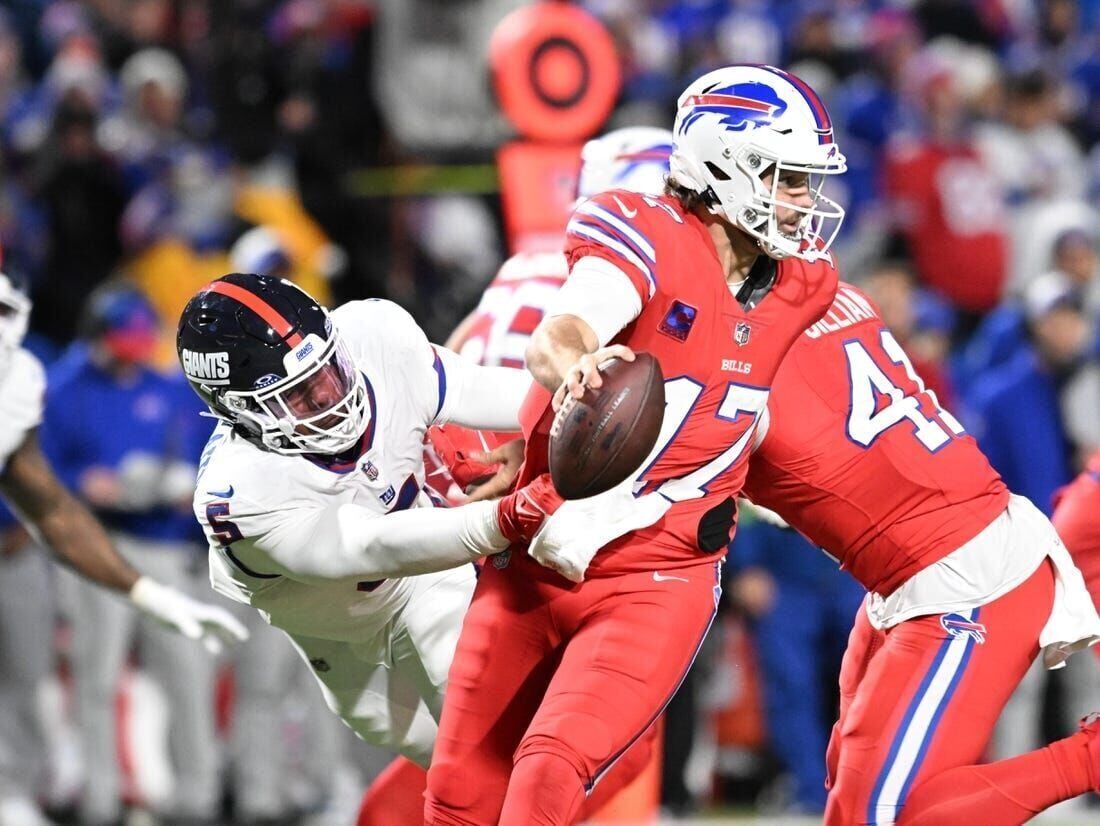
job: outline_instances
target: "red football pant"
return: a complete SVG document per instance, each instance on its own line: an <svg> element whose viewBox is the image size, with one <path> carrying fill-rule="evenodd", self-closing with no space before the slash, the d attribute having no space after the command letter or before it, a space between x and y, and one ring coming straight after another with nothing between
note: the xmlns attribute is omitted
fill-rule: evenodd
<svg viewBox="0 0 1100 826"><path fill-rule="evenodd" d="M1038 637L1050 614L1054 583L1052 564L1045 561L1023 584L993 602L962 614L932 615L906 621L885 632L875 632L861 610L852 633L841 671L841 714L826 756L831 786L825 817L825 824L901 824L988 823L1003 826L1024 821L1054 803L1092 788L1086 737L1079 734L1032 753L986 765L977 765L1005 703L1038 653Z"/></svg>
<svg viewBox="0 0 1100 826"><path fill-rule="evenodd" d="M427 782L427 770L404 757L397 757L382 771L364 794L355 826L417 826L423 822L424 798ZM614 796L630 784L648 764L653 753L658 726L651 726L627 751L593 790L582 808L582 819L590 818L611 801Z"/></svg>
<svg viewBox="0 0 1100 826"><path fill-rule="evenodd" d="M678 687L691 664L713 618L719 594L718 567L713 562L665 573L651 571L590 580L574 587L545 571L523 556L501 571L490 563L484 569L466 618L452 667L428 781L425 823L523 826L575 823L587 792L656 719Z"/></svg>

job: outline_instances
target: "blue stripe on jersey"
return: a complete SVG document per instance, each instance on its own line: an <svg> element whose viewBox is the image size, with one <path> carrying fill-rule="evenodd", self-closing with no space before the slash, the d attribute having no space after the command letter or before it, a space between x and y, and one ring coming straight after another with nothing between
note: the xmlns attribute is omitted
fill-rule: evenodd
<svg viewBox="0 0 1100 826"><path fill-rule="evenodd" d="M606 225L613 235L629 243L639 254L644 256L651 263L656 263L655 250L648 238L636 228L622 219L595 203L589 201L582 204L576 211L581 214L595 218L601 223Z"/></svg>
<svg viewBox="0 0 1100 826"><path fill-rule="evenodd" d="M656 281L649 267L638 253L621 240L611 235L601 227L575 216L570 221L567 227L567 233L592 241L614 252L641 272L648 282L648 297L652 297L656 291Z"/></svg>
<svg viewBox="0 0 1100 826"><path fill-rule="evenodd" d="M444 404L445 400L447 383L446 382L446 375L443 364L437 351L433 348L434 358L433 367L437 374L438 384L438 401L437 408L434 415L438 416Z"/></svg>
<svg viewBox="0 0 1100 826"><path fill-rule="evenodd" d="M395 505L391 508L390 513L406 510L411 507L416 500L419 493L420 489L414 476L409 476L404 483L397 497Z"/></svg>
<svg viewBox="0 0 1100 826"><path fill-rule="evenodd" d="M217 443L225 437L224 432L220 433L215 429L211 434L206 444L203 449L196 475L196 483L198 482L206 468L213 454L214 449Z"/></svg>

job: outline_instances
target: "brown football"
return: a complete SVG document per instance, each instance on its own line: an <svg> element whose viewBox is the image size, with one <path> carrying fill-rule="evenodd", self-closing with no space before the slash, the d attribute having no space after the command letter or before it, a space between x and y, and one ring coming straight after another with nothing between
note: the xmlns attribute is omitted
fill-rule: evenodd
<svg viewBox="0 0 1100 826"><path fill-rule="evenodd" d="M566 499L579 499L599 494L617 485L637 470L653 448L661 429L665 406L663 374L657 359L646 353L637 353L633 363L614 358L601 372L602 386L597 389L588 388L582 398L566 402L555 418L549 442L549 465L552 480L558 492Z"/></svg>

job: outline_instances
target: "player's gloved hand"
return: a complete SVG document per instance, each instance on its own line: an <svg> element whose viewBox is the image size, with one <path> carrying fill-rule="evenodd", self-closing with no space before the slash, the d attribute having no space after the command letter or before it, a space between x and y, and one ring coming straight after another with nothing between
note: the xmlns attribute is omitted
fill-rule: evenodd
<svg viewBox="0 0 1100 826"><path fill-rule="evenodd" d="M541 564L556 571L573 582L581 582L592 559L601 548L629 532L653 525L663 517L672 503L655 492L635 499L632 490L634 479L630 478L609 491L584 499L567 501L548 519L529 546L528 554Z"/></svg>
<svg viewBox="0 0 1100 826"><path fill-rule="evenodd" d="M494 462L486 462L484 454L496 445L489 444L481 431L452 425L436 425L429 428L427 436L439 459L444 465L457 486L464 492L472 486L494 474L497 469Z"/></svg>
<svg viewBox="0 0 1100 826"><path fill-rule="evenodd" d="M239 621L223 608L196 600L176 589L162 584L146 576L142 576L133 586L129 595L135 606L164 625L190 639L200 640L208 652L215 655L224 650L226 643L243 642L249 638L249 632Z"/></svg>
<svg viewBox="0 0 1100 826"><path fill-rule="evenodd" d="M635 360L635 354L631 349L623 345L611 345L583 355L564 373L561 384L553 396L552 407L557 412L568 397L579 399L583 396L586 387L598 388L603 385L599 370L600 365L615 358L619 358L629 362Z"/></svg>
<svg viewBox="0 0 1100 826"><path fill-rule="evenodd" d="M497 504L497 517L500 531L510 543L530 542L547 517L554 513L562 504L563 500L554 488L549 473L543 473L526 486L500 499Z"/></svg>

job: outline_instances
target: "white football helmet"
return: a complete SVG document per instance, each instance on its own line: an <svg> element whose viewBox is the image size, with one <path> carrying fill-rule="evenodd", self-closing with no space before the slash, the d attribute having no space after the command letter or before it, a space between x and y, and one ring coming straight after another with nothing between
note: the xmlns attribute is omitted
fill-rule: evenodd
<svg viewBox="0 0 1100 826"><path fill-rule="evenodd" d="M817 94L796 76L773 67L761 65L735 65L712 71L691 83L679 98L674 127L674 148L670 161L671 177L681 186L706 196L710 212L723 217L754 238L766 254L777 259L793 256L812 261L824 255L836 236L845 212L841 206L821 194L825 176L843 173L847 164L836 143L829 115ZM779 179L784 172L807 174L813 202L808 208L778 199ZM781 233L775 212L776 205L805 215L795 234ZM767 186L762 178L772 176Z"/></svg>
<svg viewBox="0 0 1100 826"><path fill-rule="evenodd" d="M6 375L15 352L20 346L26 333L31 309L31 300L17 288L8 276L0 272L0 380Z"/></svg>
<svg viewBox="0 0 1100 826"><path fill-rule="evenodd" d="M612 131L585 144L581 154L582 164L578 186L578 199L586 199L609 189L623 189L650 195L660 195L664 189L669 170L669 158L673 148L673 135L669 130L651 127L630 127Z"/></svg>

